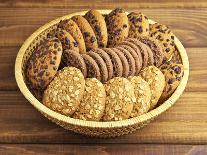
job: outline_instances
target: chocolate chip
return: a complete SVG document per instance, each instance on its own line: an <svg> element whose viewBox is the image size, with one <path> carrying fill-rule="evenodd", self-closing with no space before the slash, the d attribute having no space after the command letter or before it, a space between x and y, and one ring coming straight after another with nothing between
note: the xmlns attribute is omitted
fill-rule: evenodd
<svg viewBox="0 0 207 155"><path fill-rule="evenodd" d="M174 40L174 36L170 36L172 37L170 38Z"/></svg>
<svg viewBox="0 0 207 155"><path fill-rule="evenodd" d="M171 40L167 39L165 40L168 42Z"/></svg>
<svg viewBox="0 0 207 155"><path fill-rule="evenodd" d="M34 73L37 73L38 71L38 69L36 67L34 70Z"/></svg>
<svg viewBox="0 0 207 155"><path fill-rule="evenodd" d="M76 41L72 43L74 44L74 47L78 47L78 43Z"/></svg>
<svg viewBox="0 0 207 155"><path fill-rule="evenodd" d="M50 64L55 65L55 61L52 61L51 59Z"/></svg>
<svg viewBox="0 0 207 155"><path fill-rule="evenodd" d="M57 67L55 66L54 65L53 70L57 70Z"/></svg>
<svg viewBox="0 0 207 155"><path fill-rule="evenodd" d="M58 46L58 44L56 42L54 45L55 50Z"/></svg>
<svg viewBox="0 0 207 155"><path fill-rule="evenodd" d="M58 52L62 51L61 50L61 48L58 48Z"/></svg>
<svg viewBox="0 0 207 155"><path fill-rule="evenodd" d="M169 45L167 43L163 43L164 47L167 47Z"/></svg>
<svg viewBox="0 0 207 155"><path fill-rule="evenodd" d="M94 28L97 33L100 33L101 31L99 26L97 25L95 25Z"/></svg>
<svg viewBox="0 0 207 155"><path fill-rule="evenodd" d="M142 22L142 18L140 17L141 18L137 18L136 21L141 22Z"/></svg>
<svg viewBox="0 0 207 155"><path fill-rule="evenodd" d="M69 45L70 43L70 41L66 36L65 41L66 45Z"/></svg>
<svg viewBox="0 0 207 155"><path fill-rule="evenodd" d="M141 33L143 32L143 28L140 26L139 25L138 32Z"/></svg>
<svg viewBox="0 0 207 155"><path fill-rule="evenodd" d="M89 37L91 35L89 34L91 33L87 32L82 33L84 34L84 37Z"/></svg>
<svg viewBox="0 0 207 155"><path fill-rule="evenodd" d="M49 76L49 72L46 72L46 76Z"/></svg>
<svg viewBox="0 0 207 155"><path fill-rule="evenodd" d="M90 40L92 44L93 43L97 40L96 39L93 35Z"/></svg>
<svg viewBox="0 0 207 155"><path fill-rule="evenodd" d="M40 77L42 77L45 71L43 70L39 72L37 76Z"/></svg>
<svg viewBox="0 0 207 155"><path fill-rule="evenodd" d="M172 84L172 83L176 81L174 80L176 79L172 78L168 80L168 84Z"/></svg>
<svg viewBox="0 0 207 155"><path fill-rule="evenodd" d="M52 58L55 60L58 58L55 56Z"/></svg>
<svg viewBox="0 0 207 155"><path fill-rule="evenodd" d="M127 24L125 24L124 23L123 28L127 28Z"/></svg>
<svg viewBox="0 0 207 155"><path fill-rule="evenodd" d="M181 79L181 77L176 77L176 80L180 81Z"/></svg>
<svg viewBox="0 0 207 155"><path fill-rule="evenodd" d="M175 66L174 69L174 70L176 74L180 74L181 72L181 68L179 66Z"/></svg>
<svg viewBox="0 0 207 155"><path fill-rule="evenodd" d="M169 52L170 50L170 48L166 48L166 50L164 51Z"/></svg>

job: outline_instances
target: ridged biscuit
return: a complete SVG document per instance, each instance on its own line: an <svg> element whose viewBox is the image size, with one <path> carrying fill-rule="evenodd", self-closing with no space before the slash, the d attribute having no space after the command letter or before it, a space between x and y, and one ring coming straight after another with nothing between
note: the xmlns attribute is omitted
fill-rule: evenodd
<svg viewBox="0 0 207 155"><path fill-rule="evenodd" d="M50 108L50 109L65 115L70 116L75 112L78 107L80 103L81 98L82 99L85 88L85 82L84 77L80 70L76 68L72 67L66 67L61 70L58 73L54 79L48 86L46 90L44 91L43 100L43 104Z"/></svg>
<svg viewBox="0 0 207 155"><path fill-rule="evenodd" d="M97 10L90 10L85 14L84 18L85 17L91 26L96 36L99 47L102 47L103 48L107 46L108 36L106 24L105 20L102 14Z"/></svg>
<svg viewBox="0 0 207 155"><path fill-rule="evenodd" d="M103 119L105 121L118 121L126 119L130 117L133 107L133 105L136 101L136 99L134 95L134 90L133 86L130 82L130 81L125 78L119 77L115 77L107 82L105 85L106 95L106 105L104 114Z"/></svg>
<svg viewBox="0 0 207 155"><path fill-rule="evenodd" d="M90 121L99 121L102 117L104 113L105 107L106 94L104 86L101 82L94 78L87 78L85 81L85 91L83 95L83 97L79 106L76 112L74 113L73 118L85 120Z"/></svg>
<svg viewBox="0 0 207 155"><path fill-rule="evenodd" d="M87 20L83 17L79 15L75 15L77 16L73 16L72 19L78 26L83 36L85 43L86 48L88 51L92 49L98 48L98 45L96 37L94 32Z"/></svg>

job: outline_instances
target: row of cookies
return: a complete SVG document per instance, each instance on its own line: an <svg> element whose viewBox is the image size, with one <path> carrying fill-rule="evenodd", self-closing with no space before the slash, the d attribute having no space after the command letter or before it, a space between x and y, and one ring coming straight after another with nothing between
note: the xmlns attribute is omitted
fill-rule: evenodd
<svg viewBox="0 0 207 155"><path fill-rule="evenodd" d="M46 106L55 111L70 117L86 120L101 121L99 120L108 121L112 121L123 120L131 117L135 117L141 115L145 113L150 109L155 107L159 99L164 88L165 82L164 76L162 72L157 68L153 66L150 66L141 71L140 76L131 76L127 78L119 77L115 77L110 80L105 84L103 84L95 78L88 78L84 79L84 76L80 70L74 67L66 67L59 71L55 77L48 86L44 92L43 102Z"/></svg>

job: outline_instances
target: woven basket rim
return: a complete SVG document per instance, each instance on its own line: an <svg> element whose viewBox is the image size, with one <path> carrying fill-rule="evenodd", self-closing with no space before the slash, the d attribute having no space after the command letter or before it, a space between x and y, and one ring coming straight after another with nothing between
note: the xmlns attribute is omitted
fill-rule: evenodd
<svg viewBox="0 0 207 155"><path fill-rule="evenodd" d="M147 113L140 116L120 121L103 122L87 121L71 118L51 110L36 99L29 90L26 85L23 78L22 71L22 62L24 54L27 49L34 39L42 32L51 26L57 23L61 20L68 19L75 15L83 15L88 11L80 11L82 12L78 12L63 16L52 21L42 26L38 29L29 37L26 40L21 47L17 55L15 65L15 76L17 84L20 90L27 100L37 109L42 113L47 115L57 120L65 123L84 127L97 128L116 128L120 127L129 126L139 123L142 123L155 117L162 113L172 106L180 96L183 92L187 84L189 73L189 62L187 54L185 49L182 44L178 39L179 38L175 37L175 43L180 54L183 63L184 69L184 75L179 85L175 91L169 99L167 100L161 105L155 109ZM99 10L102 14L106 14L110 12L112 10ZM156 22L152 20L151 20L148 21L152 24Z"/></svg>

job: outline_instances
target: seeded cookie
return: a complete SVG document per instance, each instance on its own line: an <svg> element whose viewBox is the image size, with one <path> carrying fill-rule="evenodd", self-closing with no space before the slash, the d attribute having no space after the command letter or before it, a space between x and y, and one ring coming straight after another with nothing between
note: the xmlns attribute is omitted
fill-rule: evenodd
<svg viewBox="0 0 207 155"><path fill-rule="evenodd" d="M64 20L60 21L59 25L58 23L58 28L64 29L65 31L69 32L76 42L77 42L80 54L81 53L85 53L86 51L85 42L82 34L79 28L76 23L72 20L70 19L66 19L68 20Z"/></svg>
<svg viewBox="0 0 207 155"><path fill-rule="evenodd" d="M108 80L110 80L113 76L113 65L109 55L103 50L98 48L94 50L92 50L96 53L100 55L98 56L101 56L105 63L107 67L108 73Z"/></svg>
<svg viewBox="0 0 207 155"><path fill-rule="evenodd" d="M154 65L158 67L162 64L163 58L164 56L162 48L156 40L152 38L148 37L137 37L137 39L141 41L143 43L149 46L153 53L154 61Z"/></svg>
<svg viewBox="0 0 207 155"><path fill-rule="evenodd" d="M46 90L44 91L43 100L43 104L50 108L50 109L65 115L70 116L75 112L79 105L83 95L85 87L85 82L84 77L80 70L76 68L72 67L66 67L61 70L58 73L54 79L48 86Z"/></svg>
<svg viewBox="0 0 207 155"><path fill-rule="evenodd" d="M102 14L97 10L91 10L87 12L84 17L86 18L93 30L96 36L99 47L103 47L102 48L106 47L107 43L108 37L107 29L105 20Z"/></svg>
<svg viewBox="0 0 207 155"><path fill-rule="evenodd" d="M87 54L93 58L95 60L99 67L101 75L101 82L105 83L108 79L108 72L106 64L102 58L103 57L99 56L100 55L92 51L89 51Z"/></svg>
<svg viewBox="0 0 207 155"><path fill-rule="evenodd" d="M136 38L138 36L148 36L149 34L149 23L148 19L144 14L140 13L133 12L129 14L128 15L129 27L129 37L134 38Z"/></svg>
<svg viewBox="0 0 207 155"><path fill-rule="evenodd" d="M122 63L119 57L112 49L108 48L104 48L103 50L108 54L110 58L113 65L113 77L121 77L123 73L123 68Z"/></svg>
<svg viewBox="0 0 207 155"><path fill-rule="evenodd" d="M166 60L169 60L172 54L175 50L176 49L174 39L175 41L175 36L169 28L165 25L160 24L156 23L151 25L150 26L150 36L158 41L161 46L163 50L164 56Z"/></svg>
<svg viewBox="0 0 207 155"><path fill-rule="evenodd" d="M109 47L113 47L121 42L126 38L128 37L129 28L128 19L126 14L122 9L118 8L117 8L114 10L106 16L105 20L106 22L108 34L108 45Z"/></svg>
<svg viewBox="0 0 207 155"><path fill-rule="evenodd" d="M126 119L130 117L133 107L133 106L136 102L136 99L134 95L134 90L133 86L130 82L130 81L125 78L119 77L115 77L107 82L105 85L106 95L106 103L105 112L103 118L104 121L117 121Z"/></svg>
<svg viewBox="0 0 207 155"><path fill-rule="evenodd" d="M131 76L129 77L128 78L129 82L130 81L134 88L135 98L136 96L136 102L133 107L132 114L131 112L131 117L135 117L143 114L147 112L150 108L151 93L150 87L148 83L140 77L138 76Z"/></svg>
<svg viewBox="0 0 207 155"><path fill-rule="evenodd" d="M83 97L77 111L74 113L73 118L74 118L91 121L99 121L102 117L104 113L105 108L105 104L106 94L104 86L101 82L94 78L87 78L85 82L85 91L83 95Z"/></svg>
<svg viewBox="0 0 207 155"><path fill-rule="evenodd" d="M56 38L50 38L52 39L45 40L41 43L33 53L29 59L27 63L26 71L26 75L28 80L31 84L34 89L43 89L51 82L55 75L57 71L60 64L62 53L62 46L60 41Z"/></svg>
<svg viewBox="0 0 207 155"><path fill-rule="evenodd" d="M80 54L75 51L71 50L66 50L63 52L62 59L65 62L63 63L67 65L65 66L70 66L75 67L79 69L80 69L84 76L85 77L87 77L87 70L86 65L83 59Z"/></svg>
<svg viewBox="0 0 207 155"><path fill-rule="evenodd" d="M166 85L160 98L159 102L162 102L166 100L175 90L178 86L180 82L182 77L183 77L184 69L184 68L182 64L170 63L168 67L164 69L163 68L164 66L161 67L161 71L163 71L165 76Z"/></svg>
<svg viewBox="0 0 207 155"><path fill-rule="evenodd" d="M135 71L136 69L135 65L135 61L133 57L130 52L125 49L118 46L118 47L115 48L117 49L121 52L123 53L127 60L129 65L129 74L127 75L131 76L135 75Z"/></svg>
<svg viewBox="0 0 207 155"><path fill-rule="evenodd" d="M152 95L150 103L150 109L152 109L156 106L159 99L165 86L165 78L163 74L157 67L153 66L149 66L147 67L143 70L141 71L140 75L150 86L151 91Z"/></svg>
<svg viewBox="0 0 207 155"><path fill-rule="evenodd" d="M121 51L115 48L112 48L112 49L119 57L122 63L123 69L122 77L128 77L129 73L129 64L127 59Z"/></svg>
<svg viewBox="0 0 207 155"><path fill-rule="evenodd" d="M90 56L86 54L82 54L82 56L85 62L87 70L87 77L90 78L98 78L96 79L101 80L101 76L99 67L95 60Z"/></svg>
<svg viewBox="0 0 207 155"><path fill-rule="evenodd" d="M98 48L98 45L96 37L94 32L87 20L83 17L79 15L75 16L73 16L72 19L78 26L83 36L85 42L86 48L88 51L92 49Z"/></svg>

